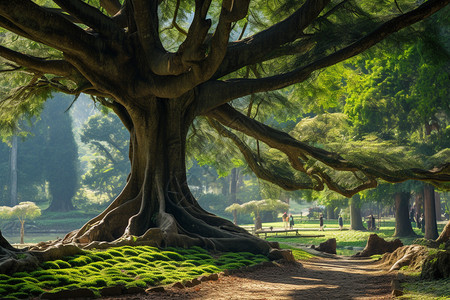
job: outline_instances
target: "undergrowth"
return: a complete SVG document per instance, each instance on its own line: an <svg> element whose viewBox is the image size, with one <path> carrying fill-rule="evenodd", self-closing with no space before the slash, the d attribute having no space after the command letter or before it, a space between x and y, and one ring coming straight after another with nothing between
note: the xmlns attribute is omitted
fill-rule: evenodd
<svg viewBox="0 0 450 300"><path fill-rule="evenodd" d="M226 253L214 257L207 251L199 247L193 247L189 249L175 248L160 249L148 246L125 246L102 250L85 251L84 254L66 257L62 260L55 260L42 263L38 269L32 272L22 272L16 273L11 276L0 274L0 299L16 299L36 297L45 292L56 292L66 289L88 288L93 290L96 295L100 295L100 289L110 286L139 287L144 287L163 285L190 280L201 275L216 273L226 269L234 269L259 263L268 260L266 256L253 254L248 252ZM298 252L294 251L294 255L301 256Z"/></svg>
<svg viewBox="0 0 450 300"><path fill-rule="evenodd" d="M403 295L398 298L401 299L414 299L435 300L439 300L450 299L450 278L448 278L437 280L420 280L419 274L416 274L415 279L411 279L407 282L402 285Z"/></svg>

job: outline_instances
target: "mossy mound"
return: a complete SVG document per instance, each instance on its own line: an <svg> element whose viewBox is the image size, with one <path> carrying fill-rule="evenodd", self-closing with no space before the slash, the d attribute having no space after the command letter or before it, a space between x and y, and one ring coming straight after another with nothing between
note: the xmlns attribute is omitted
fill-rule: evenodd
<svg viewBox="0 0 450 300"><path fill-rule="evenodd" d="M78 255L68 256L63 259L43 262L37 270L28 273L24 272L16 273L11 276L0 274L0 299L19 299L40 296L44 291L54 293L66 290L85 288L91 289L99 297L101 288L115 286L122 286L126 288L135 287L145 288L151 286L164 285L191 280L199 276L217 273L226 269L233 269L253 265L265 261L269 261L267 257L246 252L236 253L223 253L214 259L209 252L199 247L194 247L189 249L173 248L160 249L147 246L125 246L102 250L90 250Z"/></svg>

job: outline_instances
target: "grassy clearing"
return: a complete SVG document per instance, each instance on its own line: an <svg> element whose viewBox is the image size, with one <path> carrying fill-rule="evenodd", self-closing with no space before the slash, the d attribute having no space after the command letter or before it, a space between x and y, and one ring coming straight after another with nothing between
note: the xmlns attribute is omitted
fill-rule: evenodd
<svg viewBox="0 0 450 300"><path fill-rule="evenodd" d="M316 235L314 234L326 235L323 237L316 237L312 238L304 237L291 237L288 239L281 237L283 236L275 237L269 236L267 239L271 241L277 241L281 243L287 241L293 243L308 245L313 244L317 245L331 238L336 238L337 245L339 248L348 247L365 247L369 235L375 233L382 238L389 241L395 239L393 236L395 228L395 220L386 220L381 222L380 230L374 232L372 231L361 231L347 230L339 231L338 228L337 220L324 220L325 229L337 229L335 230L316 231L306 230L299 230L299 235ZM295 224L294 228L309 229L314 228L318 228L318 220L304 220L300 222L298 220ZM275 222L273 223L264 223L262 227L266 228L271 226L274 228L283 228L283 222ZM410 237L406 238L400 238L404 245L409 245L417 238L416 237ZM415 227L414 230L419 237L424 234ZM444 226L444 224L438 224L438 231L440 232ZM344 224L344 229L348 229L350 224ZM292 236L296 233L288 233Z"/></svg>
<svg viewBox="0 0 450 300"><path fill-rule="evenodd" d="M268 260L265 256L246 252L232 253L223 253L219 256L213 258L210 253L199 247L188 249L173 248L159 249L147 246L125 246L101 251L87 251L82 255L66 257L62 260L49 261L42 264L39 269L32 272L22 272L16 273L11 276L0 274L0 299L17 299L33 297L37 296L44 292L55 292L65 289L87 288L91 289L99 295L99 290L107 286L142 287L165 285L181 281L187 281L202 275L217 273L225 269L234 269L256 264ZM299 251L298 256L302 256Z"/></svg>

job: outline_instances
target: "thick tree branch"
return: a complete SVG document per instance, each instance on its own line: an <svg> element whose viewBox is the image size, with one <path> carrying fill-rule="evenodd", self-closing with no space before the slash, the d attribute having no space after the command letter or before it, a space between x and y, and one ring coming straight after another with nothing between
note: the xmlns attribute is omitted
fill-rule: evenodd
<svg viewBox="0 0 450 300"><path fill-rule="evenodd" d="M120 11L120 10L122 6L119 1L120 0L100 0L100 4L102 8L103 7L109 15L113 16Z"/></svg>
<svg viewBox="0 0 450 300"><path fill-rule="evenodd" d="M68 13L83 23L96 31L108 36L118 37L122 35L123 37L123 30L109 17L105 15L96 8L82 1L78 0L53 0L57 4Z"/></svg>
<svg viewBox="0 0 450 300"><path fill-rule="evenodd" d="M283 177L278 174L274 173L268 169L262 166L256 156L247 145L234 134L216 121L209 119L210 125L217 130L219 134L232 140L233 142L239 149L243 155L249 166L252 170L258 177L262 179L276 184L286 190L312 189L319 190L323 190L323 185L319 184L314 184L312 180L309 182L299 182L290 178Z"/></svg>
<svg viewBox="0 0 450 300"><path fill-rule="evenodd" d="M69 78L76 76L82 76L71 64L64 60L48 60L16 52L0 45L0 56L21 66L31 70L34 72L39 72L45 74L51 74L59 76L63 76Z"/></svg>
<svg viewBox="0 0 450 300"><path fill-rule="evenodd" d="M199 91L201 99L199 109L201 113L205 113L210 109L230 101L234 99L255 93L277 90L298 83L302 82L308 78L312 72L338 63L361 53L384 39L388 36L429 16L446 6L450 0L429 0L416 9L387 21L372 32L348 46L336 52L290 72L260 79L233 79L225 81L211 81L206 83L200 87Z"/></svg>
<svg viewBox="0 0 450 300"><path fill-rule="evenodd" d="M260 62L266 58L272 52L276 50L282 45L292 42L301 37L305 28L312 23L315 19L330 1L328 0L308 0L294 13L286 19L261 32L237 42L229 44L226 55L220 67L212 78L218 78L237 70L245 66Z"/></svg>
<svg viewBox="0 0 450 300"><path fill-rule="evenodd" d="M220 65L227 50L227 46L231 29L231 23L246 16L249 4L249 0L224 1L216 30L211 40L211 44L208 55L202 59L203 53L200 45L204 42L200 37L205 36L210 25L210 21L205 19L210 4L210 0L196 0L196 12L186 39L175 56L172 54L163 54L168 55L168 59L163 60L159 60L158 65L162 64L167 74L175 74L169 70L171 59L175 59L180 53L179 62L174 63L174 70L179 70L183 71L188 67L189 71L177 76L158 76L153 79L156 87L147 87L140 82L137 89L142 93L137 96L143 96L151 94L164 98L175 98L181 96L201 83L210 79ZM194 57L194 61L186 61L192 57ZM195 37L194 32L200 34ZM155 71L154 66L151 70Z"/></svg>
<svg viewBox="0 0 450 300"><path fill-rule="evenodd" d="M19 1L0 1L0 16L6 19L14 25L14 27L20 30L14 32L35 41L40 42L66 53L79 54L84 53L89 49L101 49L101 40L89 34L79 27L66 19L58 13L47 10L28 0L23 0Z"/></svg>
<svg viewBox="0 0 450 300"><path fill-rule="evenodd" d="M213 118L228 127L234 129L263 142L267 144L268 146L279 150L287 155L293 168L309 175L315 175L320 177L321 179L329 188L347 196L368 187L373 187L375 184L374 178L380 178L392 183L405 181L409 179L426 181L435 183L444 182L450 182L450 162L438 168L429 171L417 169L389 170L373 165L363 165L350 162L344 159L339 155L325 150L307 145L293 138L288 134L270 127L257 121L252 119L237 111L228 105L223 105L208 113L207 116ZM306 169L305 166L309 160L308 156L319 161L335 170L340 171L362 172L367 179L359 187L348 190L337 185L330 178L324 171L317 167ZM355 176L360 182L359 177Z"/></svg>

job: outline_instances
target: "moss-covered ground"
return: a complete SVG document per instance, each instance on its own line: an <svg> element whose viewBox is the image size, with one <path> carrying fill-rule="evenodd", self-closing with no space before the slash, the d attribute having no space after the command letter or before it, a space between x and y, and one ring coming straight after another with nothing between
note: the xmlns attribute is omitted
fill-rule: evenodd
<svg viewBox="0 0 450 300"><path fill-rule="evenodd" d="M213 256L207 251L199 247L194 247L189 249L173 248L160 249L148 246L124 246L101 251L100 250L86 251L81 255L66 257L62 260L49 261L41 264L39 269L32 272L22 272L16 273L11 276L0 274L0 299L20 299L39 295L44 292L55 292L65 289L87 288L92 289L98 296L100 289L109 286L144 287L163 285L190 280L206 274L217 273L225 269L234 269L259 263L268 260L265 256L246 252L232 253L223 253Z"/></svg>

